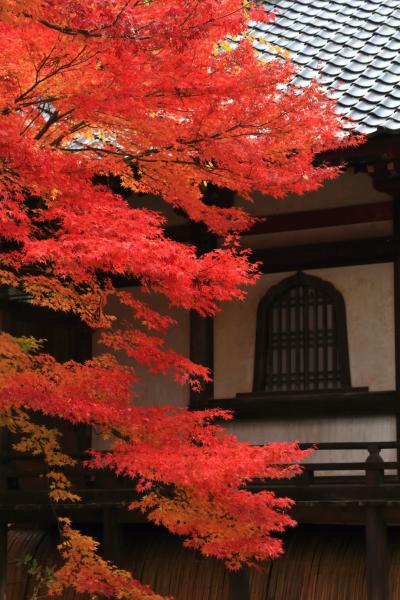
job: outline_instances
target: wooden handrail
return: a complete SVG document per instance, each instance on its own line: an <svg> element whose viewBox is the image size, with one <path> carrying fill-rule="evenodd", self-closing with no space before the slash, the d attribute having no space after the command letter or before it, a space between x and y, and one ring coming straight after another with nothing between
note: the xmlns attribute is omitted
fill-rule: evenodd
<svg viewBox="0 0 400 600"><path fill-rule="evenodd" d="M303 487L309 489L313 485L336 485L339 479L345 484L351 482L353 477L361 478L363 487L377 489L382 483L394 481L393 476L384 473L388 471L400 473L400 461L396 460L385 461L380 454L381 450L395 450L400 448L400 442L376 441L372 442L324 442L317 444L301 443L300 447L304 449L315 446L316 452L313 456L317 457L318 451L333 452L339 450L343 451L364 450L367 454L364 461L329 461L319 462L315 461L302 463L303 474L291 479L260 480L250 485L260 486L266 490L270 485L275 489L281 485L285 486L289 485L297 489ZM8 454L3 453L0 457L0 478L7 494L7 478L13 479L14 483L20 481L27 477L36 477L45 472L46 467L42 456L33 457L13 451ZM78 461L74 467L67 467L67 471L78 475L85 490L94 486L99 489L105 489L111 486L117 490L125 486L117 483L118 479L111 471L83 469L82 461L89 459L89 455L85 453L71 455ZM394 482L400 486L400 479Z"/></svg>
<svg viewBox="0 0 400 600"><path fill-rule="evenodd" d="M386 449L396 449L400 448L400 442L391 442L385 441L381 442L377 441L378 442L372 442L312 442L304 442L299 443L299 447L304 450L304 449L315 448L316 451L321 450L369 450L370 447L375 447L381 450ZM266 444L253 444L256 446L262 446ZM274 444L278 442L270 442Z"/></svg>
<svg viewBox="0 0 400 600"><path fill-rule="evenodd" d="M313 463L306 463L302 465L303 469L309 471L332 471L345 470L349 471L356 470L377 470L379 471L400 469L400 462L396 461L386 462L385 461L379 462L369 462L371 463L366 462L335 462Z"/></svg>

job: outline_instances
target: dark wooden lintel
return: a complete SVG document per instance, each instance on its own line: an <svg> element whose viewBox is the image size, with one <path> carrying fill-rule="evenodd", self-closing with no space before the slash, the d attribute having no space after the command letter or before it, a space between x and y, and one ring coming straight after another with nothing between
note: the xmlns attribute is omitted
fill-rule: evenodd
<svg viewBox="0 0 400 600"><path fill-rule="evenodd" d="M339 164L344 163L351 164L360 161L364 161L369 163L373 163L380 159L395 159L400 157L399 135L393 134L383 133L367 139L365 143L356 146L340 149L331 150L323 154L319 155L319 161L323 162L327 162L331 164Z"/></svg>
<svg viewBox="0 0 400 600"><path fill-rule="evenodd" d="M260 268L265 273L288 272L310 269L325 268L392 262L400 258L400 239L391 236L383 237L366 238L302 245L256 249L252 253L252 260L260 262ZM132 281L124 280L123 285L127 286L136 284Z"/></svg>
<svg viewBox="0 0 400 600"><path fill-rule="evenodd" d="M253 225L249 231L244 232L244 235L255 235L275 233L327 227L383 221L391 221L393 217L393 206L392 201L388 201L371 203L336 207L332 208L278 214L266 215L264 220Z"/></svg>
<svg viewBox="0 0 400 600"><path fill-rule="evenodd" d="M193 409L220 408L234 411L234 420L257 419L267 420L281 418L290 419L353 415L387 415L400 413L400 399L396 391L383 391L379 392L312 393L296 394L244 394L239 397L227 399L214 399L206 402L198 401L193 405Z"/></svg>
<svg viewBox="0 0 400 600"><path fill-rule="evenodd" d="M329 483L301 484L301 480L295 480L291 483L286 484L275 481L268 481L268 485L260 486L259 491L267 489L274 492L279 496L287 496L295 500L296 505L300 506L304 503L308 504L312 502L333 507L368 506L391 504L396 503L398 507L400 503L400 486L397 482L390 484L386 483L379 486L369 486L361 481L357 483L346 483L343 477L338 477L336 483ZM252 491L257 492L256 486L248 486Z"/></svg>
<svg viewBox="0 0 400 600"><path fill-rule="evenodd" d="M392 262L400 256L400 241L391 237L380 237L376 238L367 238L315 244L275 248L268 248L261 250L254 250L253 259L260 262L262 271L266 273L295 271L308 269L323 268Z"/></svg>

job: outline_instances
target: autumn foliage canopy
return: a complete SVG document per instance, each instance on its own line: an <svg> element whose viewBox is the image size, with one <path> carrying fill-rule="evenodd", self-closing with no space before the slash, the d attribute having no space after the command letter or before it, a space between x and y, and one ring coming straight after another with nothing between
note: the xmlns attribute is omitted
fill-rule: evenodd
<svg viewBox="0 0 400 600"><path fill-rule="evenodd" d="M104 354L84 363L58 363L33 341L0 334L0 404L2 423L22 435L18 450L44 454L49 466L49 488L52 501L76 501L77 497L60 468L74 460L62 453L56 430L35 424L32 414L39 413L93 426L115 440L109 452L88 454L88 468L106 467L132 480L132 506L184 538L185 544L223 559L232 569L278 556L282 545L274 534L292 523L286 511L291 502L266 491L252 495L244 485L253 478L294 476L304 455L294 443L252 447L226 435L214 419L232 417L225 411L191 412L171 406L142 408L132 402L132 387L138 379L135 364L170 376L196 389L213 374L165 346L163 337L174 321L148 307L149 297L161 293L171 305L195 310L202 315L214 315L222 301L244 298L245 288L258 277L246 251L241 251L237 236L252 224L251 216L238 207L224 208L204 202L204 191L209 185L230 188L249 201L254 190L277 197L315 189L338 172L335 168L313 162L315 155L345 142L334 107L316 83L298 89L293 65L278 47L275 58L267 61L255 53L248 26L251 19L268 22L275 18L253 2L233 0L0 0L0 240L0 285L24 291L32 304L77 314L90 328L103 330ZM68 521L60 521L63 565L57 573L52 593L60 593L66 585L95 594L128 599L158 598L150 590L97 556L95 543L74 530ZM159 196L194 222L202 222L221 239L218 249L199 256L193 246L172 241L164 233L164 216L137 204L143 193ZM109 307L110 296L132 314L129 323L119 328ZM114 288L113 281L121 275L136 282L137 295ZM128 200L107 185L110 176L133 194ZM117 362L116 353L128 355L131 367Z"/></svg>

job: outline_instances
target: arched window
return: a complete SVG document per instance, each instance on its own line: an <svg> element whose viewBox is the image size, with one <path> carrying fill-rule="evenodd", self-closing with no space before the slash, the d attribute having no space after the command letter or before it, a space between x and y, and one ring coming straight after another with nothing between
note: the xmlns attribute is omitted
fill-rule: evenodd
<svg viewBox="0 0 400 600"><path fill-rule="evenodd" d="M319 278L299 272L271 288L261 300L258 309L253 392L307 391L346 388L351 387L348 351L345 306L343 297L332 284Z"/></svg>

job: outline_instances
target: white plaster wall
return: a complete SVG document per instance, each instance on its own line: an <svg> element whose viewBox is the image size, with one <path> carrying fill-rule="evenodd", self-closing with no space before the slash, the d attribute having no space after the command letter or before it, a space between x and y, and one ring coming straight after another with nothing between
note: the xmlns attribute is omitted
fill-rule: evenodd
<svg viewBox="0 0 400 600"><path fill-rule="evenodd" d="M189 393L188 386L183 386L174 381L172 377L159 374L150 373L145 369L135 364L135 368L142 380L135 386L133 399L135 403L143 406L171 404L181 406L187 405L189 400ZM153 309L170 316L178 322L169 331L166 337L166 346L186 356L189 354L189 313L183 310L168 307L167 301L162 297L155 294L142 296L138 288L133 287L124 289L146 301ZM116 325L130 318L128 309L114 302L109 306L117 316ZM99 342L100 333L93 338L93 355L95 356L106 350ZM120 361L130 364L129 360L124 354L119 354Z"/></svg>
<svg viewBox="0 0 400 600"><path fill-rule="evenodd" d="M227 429L236 435L241 441L250 441L256 444L270 442L297 441L307 443L332 442L344 442L355 441L359 442L392 441L396 440L396 429L395 418L389 418L385 416L367 416L354 418L350 416L346 417L328 417L316 419L291 419L289 430L287 420L273 419L267 421L257 420L235 421L228 424ZM320 451L318 458L323 458L325 451Z"/></svg>
<svg viewBox="0 0 400 600"><path fill-rule="evenodd" d="M306 271L332 283L344 296L346 308L351 376L353 387L368 386L371 391L388 390L395 388L393 264L382 264L324 269L317 269ZM235 396L239 392L248 392L252 390L257 307L260 300L268 289L293 273L262 275L257 283L249 289L247 299L242 302L227 303L215 320L215 381L214 385L216 398L226 398Z"/></svg>
<svg viewBox="0 0 400 600"><path fill-rule="evenodd" d="M240 198L236 199L236 205L244 207L255 215L263 215L304 211L360 204L372 203L392 199L389 195L374 189L371 176L365 173L355 173L350 169L334 180L326 182L321 188L313 192L306 193L301 196L292 194L282 199L276 199L258 194L254 194L254 204Z"/></svg>
<svg viewBox="0 0 400 600"><path fill-rule="evenodd" d="M396 418L392 416L335 417L312 419L291 419L289 414L287 420L248 420L229 423L226 428L231 433L235 434L240 440L259 444L270 442L285 442L296 441L308 443L333 442L351 442L396 441ZM368 455L367 450L339 450L331 451L316 450L307 461L312 462L364 462ZM388 461L396 461L396 450L382 450L381 457ZM343 472L339 473L348 476L350 472ZM340 474L331 470L330 474ZM352 472L353 475L361 473Z"/></svg>
<svg viewBox="0 0 400 600"><path fill-rule="evenodd" d="M244 236L240 239L243 247L249 247L255 249L262 249L301 245L314 244L346 240L360 239L389 236L392 235L393 226L391 221L377 221L377 222L353 224L330 227L323 227L275 233Z"/></svg>

